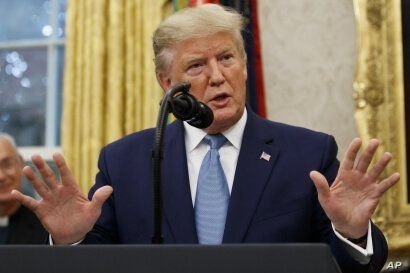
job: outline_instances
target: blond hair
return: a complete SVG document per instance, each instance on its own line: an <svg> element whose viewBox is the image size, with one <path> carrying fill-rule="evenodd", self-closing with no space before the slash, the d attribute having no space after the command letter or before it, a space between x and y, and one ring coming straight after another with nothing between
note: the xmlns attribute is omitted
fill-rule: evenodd
<svg viewBox="0 0 410 273"><path fill-rule="evenodd" d="M205 4L197 7L186 8L175 13L163 21L154 33L153 38L154 59L156 71L166 71L170 65L172 51L171 50L173 46L180 42L190 38L200 38L215 34L219 32L227 32L232 34L241 57L245 59L246 54L245 52L243 39L241 32L244 28L246 24L246 19L235 10L215 4Z"/></svg>

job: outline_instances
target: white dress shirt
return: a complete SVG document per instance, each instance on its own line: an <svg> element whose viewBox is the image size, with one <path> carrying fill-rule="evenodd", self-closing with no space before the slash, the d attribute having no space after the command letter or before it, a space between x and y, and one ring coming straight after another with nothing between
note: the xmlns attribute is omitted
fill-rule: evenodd
<svg viewBox="0 0 410 273"><path fill-rule="evenodd" d="M202 140L208 134L200 129L194 127L185 122L184 121L185 135L185 145L190 187L193 206L195 206L196 192L199 173L202 162L203 159L210 148L208 144ZM236 167L241 146L244 131L247 119L247 112L245 107L244 113L239 121L230 128L222 133L228 140L219 150L221 164L227 180L229 191L231 194ZM347 250L352 257L362 264L367 264L373 254L373 250L371 232L371 226L369 221L369 228L368 232L367 245L365 249L349 241L336 231L332 223L332 227L337 237L345 243Z"/></svg>
<svg viewBox="0 0 410 273"><path fill-rule="evenodd" d="M7 216L3 216L5 217L0 217L0 227L7 227L9 224L9 217Z"/></svg>
<svg viewBox="0 0 410 273"><path fill-rule="evenodd" d="M195 205L195 201L198 178L201 165L203 159L210 148L208 144L202 140L208 134L200 129L194 127L185 122L184 121L185 133L185 144L190 187L193 205ZM231 194L235 172L243 135L247 118L247 114L246 109L238 122L226 131L222 133L228 140L219 150L221 164L227 180L229 191Z"/></svg>

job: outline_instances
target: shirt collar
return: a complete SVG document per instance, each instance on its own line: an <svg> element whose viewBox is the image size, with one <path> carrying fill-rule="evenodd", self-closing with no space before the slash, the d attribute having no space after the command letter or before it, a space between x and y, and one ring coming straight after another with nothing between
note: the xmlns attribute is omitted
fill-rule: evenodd
<svg viewBox="0 0 410 273"><path fill-rule="evenodd" d="M246 108L245 108L242 116L237 123L236 123L228 129L222 133L227 139L236 149L240 150L244 131L247 119L247 112ZM204 130L194 127L190 125L184 120L185 135L185 139L187 152L191 152L199 145L202 140L207 134Z"/></svg>
<svg viewBox="0 0 410 273"><path fill-rule="evenodd" d="M7 227L9 223L9 217L7 216L3 217L0 217L0 227Z"/></svg>

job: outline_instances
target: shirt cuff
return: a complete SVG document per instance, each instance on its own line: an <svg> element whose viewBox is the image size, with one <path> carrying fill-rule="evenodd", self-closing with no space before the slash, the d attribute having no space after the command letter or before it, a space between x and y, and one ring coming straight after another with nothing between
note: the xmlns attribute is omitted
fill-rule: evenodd
<svg viewBox="0 0 410 273"><path fill-rule="evenodd" d="M49 235L49 245L51 246L55 245L54 244L50 233ZM72 246L80 244L84 239L81 239L81 240L70 245L72 245Z"/></svg>
<svg viewBox="0 0 410 273"><path fill-rule="evenodd" d="M363 248L351 242L346 238L342 236L339 232L337 232L333 224L331 222L333 230L335 234L344 244L348 253L357 261L362 264L368 264L370 261L371 257L373 254L373 248L371 230L371 224L369 219L367 242L366 248Z"/></svg>

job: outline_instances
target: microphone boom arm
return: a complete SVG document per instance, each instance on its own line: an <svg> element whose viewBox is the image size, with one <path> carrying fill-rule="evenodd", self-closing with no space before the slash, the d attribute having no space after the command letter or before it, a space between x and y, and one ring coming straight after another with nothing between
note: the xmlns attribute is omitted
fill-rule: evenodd
<svg viewBox="0 0 410 273"><path fill-rule="evenodd" d="M162 199L161 166L161 162L163 158L163 140L165 133L166 124L169 113L169 111L172 107L171 103L173 96L179 92L188 93L190 87L190 83L181 83L168 90L165 95L160 105L160 111L158 116L155 134L154 146L152 152L152 158L153 168L152 175L153 181L154 215L154 233L152 239L152 244L163 244L162 231Z"/></svg>

